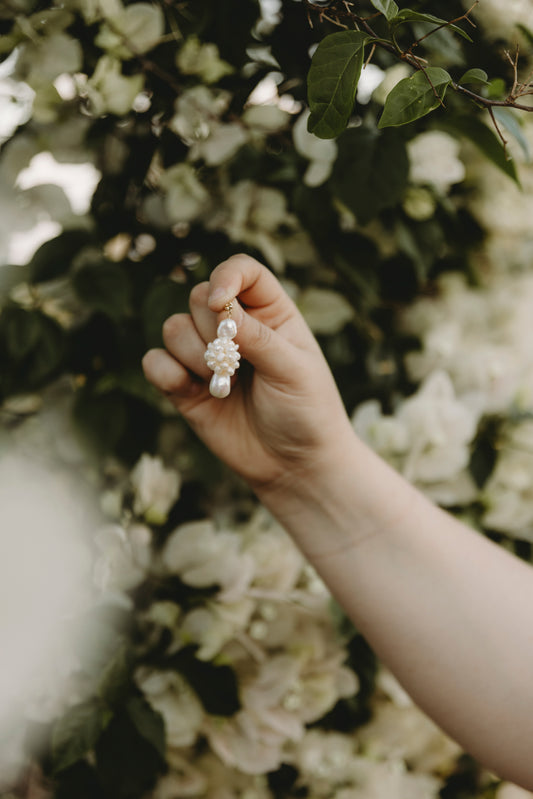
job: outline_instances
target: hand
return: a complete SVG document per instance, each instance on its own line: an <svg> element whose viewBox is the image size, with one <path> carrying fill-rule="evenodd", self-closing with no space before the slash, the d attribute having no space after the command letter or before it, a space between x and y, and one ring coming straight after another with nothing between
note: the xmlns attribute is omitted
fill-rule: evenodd
<svg viewBox="0 0 533 799"><path fill-rule="evenodd" d="M195 286L190 295L190 313L171 316L163 326L164 349L150 350L143 359L144 374L159 390L166 394L206 445L259 492L293 479L335 459L335 452L353 432L328 366L316 341L295 305L269 270L247 255L235 255L214 269L209 281ZM234 300L232 315L238 330L236 338L243 360L235 377L229 398L217 399L210 395L208 385L212 373L205 363L204 354L208 342L215 338L218 322L225 317L224 305Z"/></svg>

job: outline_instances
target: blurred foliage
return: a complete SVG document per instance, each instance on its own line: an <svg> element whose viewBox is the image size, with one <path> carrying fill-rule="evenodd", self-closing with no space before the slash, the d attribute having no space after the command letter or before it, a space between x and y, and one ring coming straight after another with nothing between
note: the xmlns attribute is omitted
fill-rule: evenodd
<svg viewBox="0 0 533 799"><path fill-rule="evenodd" d="M380 127L384 100L378 89L363 96L357 82L363 61L359 55L343 105L344 121L332 144L310 139L307 129L307 79L316 46L340 30L336 22L349 5L388 41L395 3L285 0L269 5L252 0L167 0L155 3L87 0L4 0L0 9L0 53L6 65L15 54L10 79L34 91L32 111L7 135L0 154L1 204L14 210L3 219L2 236L30 229L37 218L30 189L22 190L16 179L38 153L50 152L58 164L91 162L100 174L86 214L66 211L62 192L40 205L62 230L37 248L26 266L13 266L5 253L0 295L0 397L8 428L25 421L14 400L68 383L75 425L102 464L110 457L131 468L146 451L178 464L183 480L180 499L156 533L159 548L176 525L216 511L236 519L249 516L253 503L246 488L212 459L165 400L146 384L139 364L147 349L162 345L161 324L170 314L187 312L189 291L232 253L245 252L268 264L293 294L317 334L350 412L365 399L376 398L386 410L415 387L403 364L406 351L416 348L416 339L396 326L399 311L418 297L433 295L439 275L459 270L475 285L478 278L473 258L486 233L471 209L476 176L439 185L414 179L410 145L423 133L443 131L467 148L470 141L512 181L518 176L482 106L447 88L444 108L425 86L426 113L413 116L405 126ZM131 684L131 655L124 646L106 664L100 696L76 705L49 732L41 761L59 799L133 799L144 796L165 769L163 721ZM465 6L458 0L415 0L394 35L401 54L417 43L416 54L457 83L466 72L483 98L506 97L513 84L513 67L506 55L507 42L464 25ZM197 690L208 714L230 717L239 707L238 689L230 666L199 661L190 647L170 656L162 639L143 661L182 673ZM355 700L342 700L321 723L325 729L352 730L370 718L376 663L356 631L349 631L349 661L363 686ZM464 761L440 794L447 799L491 795L475 764ZM192 588L169 581L145 585L134 598L138 609L167 596L183 607L199 599ZM477 438L470 469L482 486L494 466L493 431L488 424ZM267 777L274 796L297 796L296 771L287 764ZM406 60L378 45L371 57L385 79ZM472 41L445 25L428 38L428 16L458 20ZM328 317L305 305L311 289L318 290L319 309L334 292L338 301ZM520 118L510 111L498 120L524 146ZM373 46L365 43L365 60Z"/></svg>

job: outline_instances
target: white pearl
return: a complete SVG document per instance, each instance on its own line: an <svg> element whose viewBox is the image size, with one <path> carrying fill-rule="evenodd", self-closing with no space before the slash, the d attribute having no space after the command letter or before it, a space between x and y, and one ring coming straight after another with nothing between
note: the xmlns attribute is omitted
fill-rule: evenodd
<svg viewBox="0 0 533 799"><path fill-rule="evenodd" d="M224 338L228 338L233 339L237 333L237 326L234 320L230 319L224 319L219 323L217 331L217 336Z"/></svg>
<svg viewBox="0 0 533 799"><path fill-rule="evenodd" d="M214 373L210 381L209 389L212 396L218 398L224 398L228 396L231 388L229 375L225 374L220 374Z"/></svg>

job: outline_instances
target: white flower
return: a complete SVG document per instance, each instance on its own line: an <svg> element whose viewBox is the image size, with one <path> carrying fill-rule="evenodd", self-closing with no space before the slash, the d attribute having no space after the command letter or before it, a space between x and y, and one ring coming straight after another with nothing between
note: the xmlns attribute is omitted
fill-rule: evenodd
<svg viewBox="0 0 533 799"><path fill-rule="evenodd" d="M242 120L245 125L255 131L261 133L277 132L286 126L290 118L290 114L282 109L278 105L270 104L263 104L261 105L252 105L246 108L242 116Z"/></svg>
<svg viewBox="0 0 533 799"><path fill-rule="evenodd" d="M220 123L212 126L210 135L203 141L195 143L190 149L189 156L190 160L204 159L207 165L212 166L217 166L231 159L247 140L248 136L241 123L235 122L224 124Z"/></svg>
<svg viewBox="0 0 533 799"><path fill-rule="evenodd" d="M152 535L150 529L141 525L135 525L126 530L118 525L109 525L100 530L95 537L95 543L100 553L95 561L93 574L95 584L102 592L115 591L129 591L138 585L145 579L151 558L151 543Z"/></svg>
<svg viewBox="0 0 533 799"><path fill-rule="evenodd" d="M207 139L214 127L218 124L219 118L227 109L231 99L231 95L225 91L210 89L205 86L196 86L184 92L175 102L175 113L169 123L169 127L189 145Z"/></svg>
<svg viewBox="0 0 533 799"><path fill-rule="evenodd" d="M134 513L145 518L148 523L161 524L165 522L169 512L179 496L181 480L176 470L165 468L161 458L143 454L131 473L131 482L134 492L134 502L133 507Z"/></svg>
<svg viewBox="0 0 533 799"><path fill-rule="evenodd" d="M162 553L162 563L169 572L179 575L184 582L195 587L220 586L219 600L231 603L241 598L253 576L254 566L251 556L241 552L242 539L237 533L217 530L211 521L199 521L185 524L179 527L169 538Z"/></svg>
<svg viewBox="0 0 533 799"><path fill-rule="evenodd" d="M390 92L400 81L412 74L412 70L404 63L397 63L385 71L385 75L383 79L373 92L372 97L375 101L384 104L387 97Z"/></svg>
<svg viewBox="0 0 533 799"><path fill-rule="evenodd" d="M98 61L94 72L86 84L86 90L91 106L92 112L97 116L109 113L123 115L130 111L137 96L142 90L144 85L144 77L141 72L130 76L123 75L121 61L111 55L104 55Z"/></svg>
<svg viewBox="0 0 533 799"><path fill-rule="evenodd" d="M210 198L209 193L200 182L196 176L196 171L192 166L186 163L179 163L166 170L160 178L160 184L165 192L165 210L172 222L191 222L202 214L208 206Z"/></svg>
<svg viewBox="0 0 533 799"><path fill-rule="evenodd" d="M211 602L204 607L199 607L192 610L185 616L179 630L179 637L184 644L197 644L196 656L201 660L212 660L232 638L246 628L254 609L254 602L249 599L243 599L238 602L229 604Z"/></svg>
<svg viewBox="0 0 533 799"><path fill-rule="evenodd" d="M409 429L410 449L403 467L403 474L410 480L428 483L450 479L467 466L470 455L470 445L477 430L479 414L464 402L457 399L449 376L443 372L436 372L425 381L415 395L404 402L398 411L397 418Z"/></svg>
<svg viewBox="0 0 533 799"><path fill-rule="evenodd" d="M229 64L220 58L218 48L214 43L206 43L202 44L196 36L189 36L178 51L176 58L176 65L183 74L198 75L206 84L215 83L225 76L232 73L235 69Z"/></svg>
<svg viewBox="0 0 533 799"><path fill-rule="evenodd" d="M449 135L442 131L429 131L420 134L409 142L407 146L410 164L410 181L416 184L428 184L433 186L441 193L446 193L452 185L465 179L465 166L459 158L460 143Z"/></svg>
<svg viewBox="0 0 533 799"><path fill-rule="evenodd" d="M475 486L466 471L470 458L470 446L476 433L482 409L480 399L476 395L457 397L449 376L444 372L436 371L427 378L415 394L399 403L393 417L384 417L376 401L366 402L356 410L353 419L354 429L371 446L403 473L405 477L417 485L435 499L439 498L447 504L454 504L456 500L471 501L475 495Z"/></svg>
<svg viewBox="0 0 533 799"><path fill-rule="evenodd" d="M110 21L103 23L95 40L95 44L119 59L130 59L151 49L158 43L164 33L165 23L162 9L158 6L143 2L137 2L130 5L113 14L106 13L106 17Z"/></svg>
<svg viewBox="0 0 533 799"><path fill-rule="evenodd" d="M33 37L31 43L22 48L17 64L17 73L34 89L38 92L49 87L58 76L67 73L71 74L81 70L83 57L81 45L79 41L62 32L55 32L50 35Z"/></svg>
<svg viewBox="0 0 533 799"><path fill-rule="evenodd" d="M310 111L304 111L298 118L293 127L293 137L294 145L298 153L308 159L310 163L304 176L304 183L309 186L315 187L325 182L329 177L336 158L338 149L335 141L321 139L307 131L307 122L310 115Z"/></svg>
<svg viewBox="0 0 533 799"><path fill-rule="evenodd" d="M484 488L483 497L486 508L482 521L486 527L533 542L533 448L531 448L531 421L516 427L506 446L500 450L495 467ZM524 440L520 437L523 430ZM530 441L528 446L528 436Z"/></svg>
<svg viewBox="0 0 533 799"><path fill-rule="evenodd" d="M334 334L340 332L348 322L354 318L355 313L353 307L343 295L334 290L313 287L309 287L302 292L298 298L297 304L312 331L316 334Z"/></svg>
<svg viewBox="0 0 533 799"><path fill-rule="evenodd" d="M164 720L167 745L171 747L180 747L193 745L196 740L201 728L204 716L204 710L199 700L184 678L176 672L166 671L158 671L145 667L140 667L135 674L135 681L154 710L160 713Z"/></svg>
<svg viewBox="0 0 533 799"><path fill-rule="evenodd" d="M272 594L284 597L294 588L300 578L304 562L303 557L290 537L264 508L259 508L242 532L243 540L243 550L254 562L254 572L252 580L253 587L257 589L263 588Z"/></svg>
<svg viewBox="0 0 533 799"><path fill-rule="evenodd" d="M208 772L204 773L197 763L191 762L192 754L187 752L180 754L183 750L170 748L167 752L167 762L169 766L168 772L160 778L152 794L150 799L185 799L185 797L194 797L205 796L208 785Z"/></svg>
<svg viewBox="0 0 533 799"><path fill-rule="evenodd" d="M468 286L463 275L449 274L439 280L439 294L433 298L424 298L417 301L402 316L402 326L404 330L421 338L422 348L407 355L406 364L412 378L419 380L438 370L444 370L449 374L459 397L475 393L481 401L484 413L505 413L512 402L524 404L533 401L533 352L529 346L528 337L531 304L533 300L533 277L528 274L503 274L495 276L484 285L476 288Z"/></svg>
<svg viewBox="0 0 533 799"><path fill-rule="evenodd" d="M527 29L533 28L533 5L531 0L506 0L505 5L497 0L484 0L475 9L473 18L482 24L490 38L506 38L516 40L519 24ZM464 0L463 5L467 11L472 7L468 0Z"/></svg>
<svg viewBox="0 0 533 799"><path fill-rule="evenodd" d="M288 212L286 196L279 190L270 187L258 185L246 179L228 188L224 195L224 202L206 222L208 229L222 230L234 241L243 242L259 249L275 270L283 270L285 260L279 228L283 227L285 232L297 229L297 219Z"/></svg>
<svg viewBox="0 0 533 799"><path fill-rule="evenodd" d="M527 791L519 786L509 783L501 783L498 788L495 795L496 799L531 799L531 792Z"/></svg>

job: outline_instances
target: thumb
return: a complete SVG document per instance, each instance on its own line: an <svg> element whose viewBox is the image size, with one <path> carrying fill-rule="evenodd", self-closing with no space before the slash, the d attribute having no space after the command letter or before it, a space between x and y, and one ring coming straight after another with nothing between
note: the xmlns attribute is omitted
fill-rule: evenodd
<svg viewBox="0 0 533 799"><path fill-rule="evenodd" d="M288 381L293 375L298 364L297 359L298 350L277 332L244 310L237 301L233 299L232 318L238 327L235 341L239 346L239 350L243 358L245 359L265 377L284 382ZM223 313L220 318L224 318Z"/></svg>

